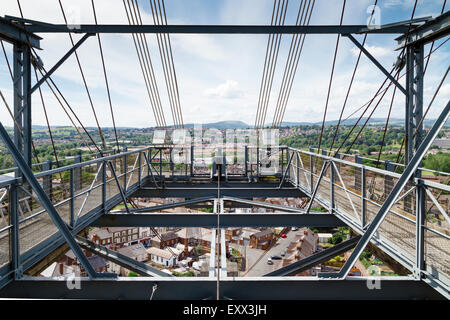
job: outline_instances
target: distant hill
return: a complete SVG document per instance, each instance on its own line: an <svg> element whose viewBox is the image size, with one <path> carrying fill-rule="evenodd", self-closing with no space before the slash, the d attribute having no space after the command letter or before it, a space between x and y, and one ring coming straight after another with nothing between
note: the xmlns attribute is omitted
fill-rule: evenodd
<svg viewBox="0 0 450 320"><path fill-rule="evenodd" d="M202 124L203 128L232 129L240 129L253 128L253 125L250 125L242 121L220 121L218 122ZM282 127L289 127L307 125L317 125L321 126L322 122L307 122L282 122ZM386 122L386 118L372 118L368 121L368 125L379 125L384 126ZM404 124L404 120L399 118L391 118L388 124L392 125L403 126ZM341 125L354 125L359 118L351 118L342 123L341 121ZM434 123L436 119L428 119L424 121L424 127L431 127ZM337 125L338 120L325 121L325 125ZM43 125L33 125L33 129L47 129L47 127ZM116 127L120 130L133 129L136 129L132 127ZM190 123L183 126L186 128L193 128L195 124ZM367 118L363 117L359 122L360 125L364 124ZM66 126L51 126L54 128L70 128L72 127ZM448 119L444 127L450 127L450 119ZM96 129L96 127L87 127L87 129ZM106 127L102 129L112 129L112 127ZM266 124L266 127L271 127L271 124Z"/></svg>
<svg viewBox="0 0 450 320"><path fill-rule="evenodd" d="M322 125L322 122L283 122L282 125L284 127L288 126L313 125ZM372 118L366 123L369 125L385 125L386 121L386 118ZM391 118L389 121L389 125L393 125L402 126L404 125L404 119L396 118ZM353 125L357 122L358 118L351 118L342 123L341 121L341 125ZM423 122L425 127L431 127L434 123L436 119L428 119ZM338 120L325 121L325 125L337 125ZM364 124L368 117L363 117L359 122L360 125ZM446 121L445 127L450 127L450 119Z"/></svg>

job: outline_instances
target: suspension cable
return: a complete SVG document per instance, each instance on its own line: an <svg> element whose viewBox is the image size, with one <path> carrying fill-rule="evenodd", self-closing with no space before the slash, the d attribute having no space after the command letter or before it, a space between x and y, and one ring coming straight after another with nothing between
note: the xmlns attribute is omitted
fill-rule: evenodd
<svg viewBox="0 0 450 320"><path fill-rule="evenodd" d="M81 63L78 54L78 53L75 49L74 53L83 82L88 98L94 117L98 130L102 143L104 149L106 149L106 145L104 137L97 115L89 89L87 83ZM67 25L68 23L64 9L61 0L58 0L59 4L64 20L64 21ZM71 33L68 33L72 46L76 46L74 41Z"/></svg>
<svg viewBox="0 0 450 320"><path fill-rule="evenodd" d="M286 84L284 87L284 93L282 89L280 89L279 103L280 101L279 107L277 105L276 109L279 108L278 113L274 112L277 117L274 116L274 120L272 126L278 128L281 126L292 87L295 76L306 37L307 35L303 34L299 36L297 34L297 43L296 47L295 52L291 59L291 66L288 71L286 79ZM305 15L304 16L303 25L309 25L315 3L315 0L312 0L312 6L309 0Z"/></svg>
<svg viewBox="0 0 450 320"><path fill-rule="evenodd" d="M349 85L346 94L344 101L337 124L330 147L329 151L331 152L331 151L333 147L339 130L342 118L349 96L354 80L358 66L359 66L360 59L362 54L362 50L359 50L358 56L355 65ZM370 18L369 24L372 20L378 0L375 0ZM364 46L368 35L369 34L365 33L362 43L362 46Z"/></svg>
<svg viewBox="0 0 450 320"><path fill-rule="evenodd" d="M132 34L133 39L144 79L157 125L159 127L165 127L166 125L161 102L153 68L149 52L147 39L145 34ZM123 0L125 11L130 25L139 25L139 18L135 7L133 7L129 0Z"/></svg>
<svg viewBox="0 0 450 320"><path fill-rule="evenodd" d="M338 34L337 37L335 49L332 66L329 83L328 88L327 96L325 106L324 114L322 123L321 132L319 138L318 148L318 152L320 152L320 149L323 135L326 118L329 100L331 89L333 78L335 66L336 59L338 51L339 44L340 38L340 34ZM344 0L343 3L340 21L340 27L342 24L345 10L346 0Z"/></svg>
<svg viewBox="0 0 450 320"><path fill-rule="evenodd" d="M183 123L181 111L181 106L179 94L178 85L175 69L171 44L170 35L166 33L162 34L157 34L158 45L165 78L170 103L175 127L183 127ZM164 0L158 0L158 5L155 0L149 0L152 13L153 19L155 25L167 25L167 16L166 14Z"/></svg>
<svg viewBox="0 0 450 320"><path fill-rule="evenodd" d="M269 77L266 83L265 93L263 96L262 112L261 114L262 116L260 120L260 125L261 129L264 126L269 103L274 76L277 63L280 45L281 44L282 34L275 34L275 42L274 49L271 62L269 65ZM288 0L286 0L286 4L284 0L281 9L281 13L278 20L277 25L284 25L288 4Z"/></svg>
<svg viewBox="0 0 450 320"><path fill-rule="evenodd" d="M104 57L101 40L100 35L101 34L97 33L97 37L99 46L99 48L102 64L104 76L108 99L109 103L111 117L114 130L116 145L119 152L120 149L116 125L115 121L114 112L112 104L110 90L109 85L106 68L105 64ZM95 23L97 26L97 17L94 2L95 1L91 0L93 12ZM104 148L106 148L106 146L104 143Z"/></svg>

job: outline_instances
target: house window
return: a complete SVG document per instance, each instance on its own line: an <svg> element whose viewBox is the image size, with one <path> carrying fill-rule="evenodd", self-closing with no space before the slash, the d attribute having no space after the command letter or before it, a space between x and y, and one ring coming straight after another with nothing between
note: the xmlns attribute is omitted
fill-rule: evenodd
<svg viewBox="0 0 450 320"><path fill-rule="evenodd" d="M136 227L134 230L133 228L133 233L138 233L138 229Z"/></svg>
<svg viewBox="0 0 450 320"><path fill-rule="evenodd" d="M144 237L148 236L147 235L147 232L143 232L142 235Z"/></svg>

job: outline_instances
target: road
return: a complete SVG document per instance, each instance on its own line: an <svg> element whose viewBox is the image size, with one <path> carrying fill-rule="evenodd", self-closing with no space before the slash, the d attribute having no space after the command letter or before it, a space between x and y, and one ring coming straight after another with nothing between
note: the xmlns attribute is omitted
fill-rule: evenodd
<svg viewBox="0 0 450 320"><path fill-rule="evenodd" d="M274 264L272 265L267 264L267 259L273 255L277 255L281 256L281 252L294 240L295 236L300 231L289 231L286 238L280 238L268 251L257 249L247 248L247 254L249 262L249 270L245 276L252 277L263 276L263 275L280 268L283 260L273 260Z"/></svg>

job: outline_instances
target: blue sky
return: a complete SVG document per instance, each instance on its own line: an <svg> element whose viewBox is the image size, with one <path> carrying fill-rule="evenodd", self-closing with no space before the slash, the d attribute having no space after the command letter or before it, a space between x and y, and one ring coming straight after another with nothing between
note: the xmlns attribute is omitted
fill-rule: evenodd
<svg viewBox="0 0 450 320"><path fill-rule="evenodd" d="M172 44L184 122L204 123L225 120L241 120L250 124L254 123L268 35L171 35ZM155 124L131 35L102 35L106 64L112 92L112 100L118 126L150 127ZM336 35L308 35L299 65L284 119L286 121L322 121L334 49ZM165 0L169 24L270 24L273 0ZM112 126L97 41L91 37L78 51L102 126ZM75 59L71 57L54 75L54 79L85 125L94 126L95 122ZM338 118L358 52L348 39L341 38L331 95L327 120ZM344 117L370 99L384 78L380 71L364 56L360 64ZM432 55L425 80L424 93L427 106L450 61L450 44L448 42ZM20 0L26 18L54 23L64 23L57 0ZM70 40L67 34L42 34L40 55L48 70L70 47ZM395 35L368 35L366 46L386 68L390 69L397 56ZM410 19L414 0L380 0L381 24ZM338 24L343 0L317 0L310 24ZM271 123L292 36L283 35L266 121ZM95 0L99 23L127 23L122 0ZM156 38L150 34L150 50L167 122L172 123L171 116ZM348 0L343 24L365 24L368 17L367 8L374 0ZM94 23L90 0L71 1L62 0L63 8L82 23ZM51 94L50 90L43 86L51 125L70 125L69 121ZM439 14L444 0L419 0L415 17L434 16ZM0 57L0 88L12 106L12 86L3 53ZM446 80L427 118L436 118L450 96L450 82ZM33 123L43 125L45 120L38 94L33 95ZM0 15L19 15L16 0L3 0ZM391 117L404 118L404 98L398 92ZM300 0L289 0L287 24L294 24ZM385 118L391 95L390 90L374 116ZM153 20L149 12L149 1L140 1L144 23L151 24ZM2 104L0 115L2 123L13 125L5 108ZM7 50L11 60L12 48L8 43Z"/></svg>

